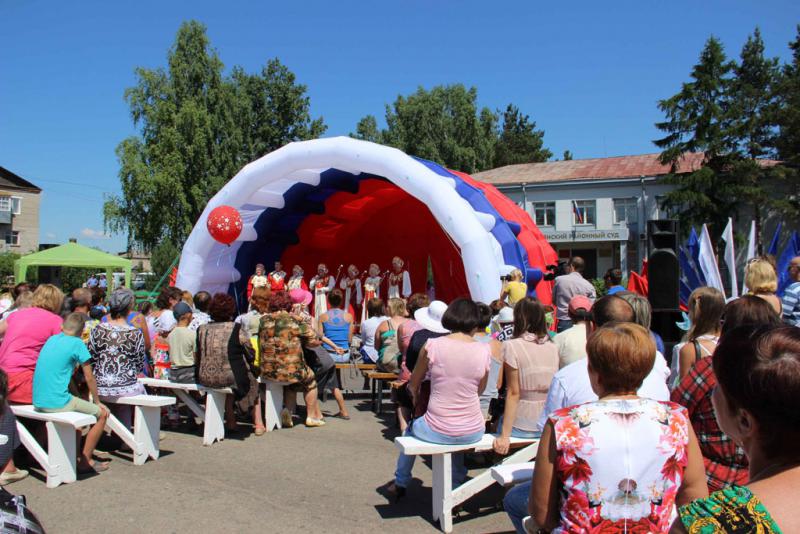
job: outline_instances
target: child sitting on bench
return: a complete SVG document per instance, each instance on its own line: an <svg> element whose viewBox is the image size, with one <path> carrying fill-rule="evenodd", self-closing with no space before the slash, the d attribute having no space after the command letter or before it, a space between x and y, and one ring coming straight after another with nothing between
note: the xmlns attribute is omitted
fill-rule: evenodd
<svg viewBox="0 0 800 534"><path fill-rule="evenodd" d="M86 436L83 449L77 467L79 473L106 471L108 462L95 462L92 458L95 448L104 430L109 411L100 401L90 361L92 357L81 339L85 321L84 316L79 313L70 313L62 324L62 333L50 337L41 350L36 366L33 381L33 403L36 410L44 413L77 412L95 416L97 420ZM69 381L77 365L81 366L93 403L69 394Z"/></svg>

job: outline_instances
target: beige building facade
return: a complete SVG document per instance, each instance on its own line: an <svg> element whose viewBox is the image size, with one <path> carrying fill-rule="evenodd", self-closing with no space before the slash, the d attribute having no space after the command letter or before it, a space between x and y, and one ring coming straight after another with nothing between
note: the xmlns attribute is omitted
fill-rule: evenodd
<svg viewBox="0 0 800 534"><path fill-rule="evenodd" d="M40 203L42 189L12 172L0 166L0 251L25 254L38 251L40 228Z"/></svg>

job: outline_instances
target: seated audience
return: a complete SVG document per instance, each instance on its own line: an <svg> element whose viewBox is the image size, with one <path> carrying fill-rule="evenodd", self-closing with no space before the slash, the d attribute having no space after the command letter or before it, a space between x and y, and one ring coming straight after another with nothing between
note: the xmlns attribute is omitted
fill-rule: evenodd
<svg viewBox="0 0 800 534"><path fill-rule="evenodd" d="M32 404L33 375L39 354L46 341L52 336L61 333L62 319L59 314L64 298L63 293L56 287L50 284L41 284L34 293L30 307L19 309L0 322L0 334L4 334L3 342L0 346L0 369L4 370L8 377L8 401L17 404Z"/></svg>
<svg viewBox="0 0 800 534"><path fill-rule="evenodd" d="M364 320L360 326L360 334L362 342L362 346L360 351L363 363L376 363L378 360L378 353L375 347L375 334L379 326L388 318L384 313L384 302L379 298L371 298L366 303L368 319Z"/></svg>
<svg viewBox="0 0 800 534"><path fill-rule="evenodd" d="M747 294L756 296L765 300L772 306L776 314L781 314L782 310L782 305L781 300L776 294L778 287L778 277L774 265L767 259L763 257L756 257L748 261L745 267L744 276L744 280L747 290Z"/></svg>
<svg viewBox="0 0 800 534"><path fill-rule="evenodd" d="M742 327L724 332L713 358L713 370L718 382L713 394L716 418L720 428L736 442L742 444L749 461L749 481L746 486L735 484L680 508L679 517L673 526L673 532L757 532L761 533L800 532L800 516L797 512L797 489L800 485L800 417L797 410L797 400L800 396L800 331L792 327L761 326L756 328Z"/></svg>
<svg viewBox="0 0 800 534"><path fill-rule="evenodd" d="M90 335L88 348L93 360L93 371L100 400L111 404L110 410L124 424L130 428L132 424L132 406L115 404L118 398L132 396L146 393L144 388L138 381L138 376L142 373L145 363L146 355L144 335L141 330L129 324L127 318L134 304L134 294L130 289L122 288L114 291L109 298L110 317L107 322L102 322L93 329Z"/></svg>
<svg viewBox="0 0 800 534"><path fill-rule="evenodd" d="M548 415L558 409L577 404L594 401L597 397L590 383L588 369L588 360L584 358L559 370L554 376L549 389L544 411L537 426L538 432L543 430ZM617 322L634 322L635 318L633 309L627 302L617 295L608 295L596 301L593 306L594 328L599 328L608 323ZM646 376L638 393L640 396L660 401L669 401L669 391L666 385L669 369L663 356L655 350L655 360L650 373Z"/></svg>
<svg viewBox="0 0 800 534"><path fill-rule="evenodd" d="M374 345L378 353L378 369L385 372L399 372L400 367L401 351L399 345L399 337L397 333L399 327L407 321L407 312L405 300L398 298L389 298L387 305L387 310L389 317L382 323L381 323L376 331Z"/></svg>
<svg viewBox="0 0 800 534"><path fill-rule="evenodd" d="M504 382L506 386L506 399L504 413L499 429L500 436L495 439L493 447L498 454L508 454L510 437L529 438L539 437L537 425L545 407L545 400L553 377L558 370L559 357L557 348L547 334L545 314L543 306L533 298L525 297L514 306L514 338L503 342L502 349Z"/></svg>
<svg viewBox="0 0 800 534"><path fill-rule="evenodd" d="M713 370L711 357L706 357L693 364L689 370L672 393L671 400L685 406L698 439L704 462L709 491L713 492L734 484L746 484L748 479L748 465L744 450L722 431L717 423L712 397L717 381ZM723 334L740 326L780 325L780 319L766 300L750 295L746 295L727 304L724 309Z"/></svg>
<svg viewBox="0 0 800 534"><path fill-rule="evenodd" d="M172 382L195 384L195 354L197 346L197 334L189 328L192 318L192 309L184 302L179 302L174 306L172 311L177 321L176 327L170 333L167 338L169 346L170 371L169 375Z"/></svg>
<svg viewBox="0 0 800 534"><path fill-rule="evenodd" d="M442 318L442 326L451 331L449 335L429 340L420 353L408 384L413 398L418 394L425 375L430 372L430 398L424 416L414 419L405 434L428 442L442 444L466 444L479 441L485 432L485 421L480 409L479 395L485 388L490 370L491 350L487 344L477 342L473 339L479 319L478 305L470 299L460 298L449 305ZM387 491L399 498L403 496L410 480L415 457L401 454L398 459L394 482ZM466 477L463 454L455 454L453 458L453 483L459 485Z"/></svg>
<svg viewBox="0 0 800 534"><path fill-rule="evenodd" d="M550 415L541 437L528 503L530 518L525 527L531 532L540 528L547 531L582 532L596 531L663 532L668 531L674 512L674 505L682 505L707 495L699 448L684 408L676 404L640 397L638 392L655 363L656 347L647 330L636 324L617 323L598 329L587 341L588 367L592 388L599 399L587 403L558 410ZM515 527L521 526L515 517Z"/></svg>
<svg viewBox="0 0 800 534"><path fill-rule="evenodd" d="M3 471L0 474L0 486L4 486L26 478L30 473L26 470L17 468L14 462L13 457L15 449L20 445L20 441L17 431L17 423L13 412L7 403L8 383L8 379L6 373L0 368L0 436L5 437L5 442L0 437L0 463L3 467Z"/></svg>
<svg viewBox="0 0 800 534"><path fill-rule="evenodd" d="M85 320L83 314L74 312L67 316L63 324L62 332L49 338L43 347L36 365L33 382L33 404L36 410L47 413L76 412L88 414L96 417L97 421L86 434L83 448L78 461L78 472L105 471L108 467L108 462L95 462L92 457L96 446L103 433L109 412L107 408L101 403L91 365L91 355L81 338ZM80 366L93 402L88 401L70 394L69 385L73 372Z"/></svg>
<svg viewBox="0 0 800 534"><path fill-rule="evenodd" d="M592 321L591 309L593 304L589 298L582 295L577 295L570 300L568 307L569 318L573 326L557 334L554 339L559 355L559 368L562 368L576 361L586 358L586 341Z"/></svg>
<svg viewBox="0 0 800 534"><path fill-rule="evenodd" d="M289 427L293 426L292 416L296 406L296 391L303 391L307 414L305 426L316 427L324 425L317 397L317 385L313 371L305 362L303 348L317 338L314 331L301 316L291 313L292 301L287 292L279 291L272 294L270 300L270 312L262 318L259 333L259 342L261 358L261 373L263 379L291 384L284 388L284 408L281 414L282 426Z"/></svg>
<svg viewBox="0 0 800 534"><path fill-rule="evenodd" d="M782 303L782 319L788 324L794 326L800 326L800 255L791 259L788 268L789 281L791 282L785 290L781 299Z"/></svg>
<svg viewBox="0 0 800 534"><path fill-rule="evenodd" d="M243 414L252 414L253 428L256 435L263 435L266 431L263 421L260 403L259 388L257 380L258 370L254 368L255 351L249 337L240 324L233 322L236 311L236 304L232 296L225 293L215 293L208 308L212 322L199 327L197 334L196 373L197 382L210 387L231 387L233 394L226 396L225 424L226 430L234 432L238 430L234 409L234 405ZM180 306L176 303L173 309Z"/></svg>
<svg viewBox="0 0 800 534"><path fill-rule="evenodd" d="M169 345L167 339L168 334L175 327L176 323L172 309L182 298L182 291L174 287L163 287L155 302L157 309L147 317L148 334L151 339L153 368L152 372L153 378L164 379L169 379Z"/></svg>
<svg viewBox="0 0 800 534"><path fill-rule="evenodd" d="M687 342L679 351L678 377L681 379L687 375L691 366L702 358L712 355L719 340L720 328L720 323L725 305L725 297L718 289L710 287L700 287L692 292L687 303L689 317L691 325L686 338Z"/></svg>
<svg viewBox="0 0 800 534"><path fill-rule="evenodd" d="M191 330L196 331L201 325L208 324L211 320L208 311L211 299L210 293L204 291L200 291L194 295L193 302L194 302L193 317L189 327Z"/></svg>
<svg viewBox="0 0 800 534"><path fill-rule="evenodd" d="M412 371L407 366L406 358L411 338L415 332L424 328L415 318L415 314L419 309L427 307L430 303L428 296L423 293L415 293L408 298L407 309L409 319L401 324L397 329L398 345L401 353L399 381L407 383ZM411 417L413 406L411 399L406 387L392 389L392 399L396 402L398 423L401 433L405 432Z"/></svg>
<svg viewBox="0 0 800 534"><path fill-rule="evenodd" d="M621 291L616 294L628 302L634 310L634 322L648 330L656 345L657 351L663 355L665 348L663 340L659 334L651 330L652 314L652 308L649 300L645 297L636 293L625 291Z"/></svg>
<svg viewBox="0 0 800 534"><path fill-rule="evenodd" d="M328 301L329 309L318 318L321 327L326 338L333 342L331 345L324 345L336 363L344 363L349 361L349 351L353 333L353 316L342 309L344 302L344 296L341 290L337 289L332 289L328 295Z"/></svg>
<svg viewBox="0 0 800 534"><path fill-rule="evenodd" d="M503 375L502 370L503 366L502 343L492 337L488 329L492 318L492 311L488 304L478 303L479 318L477 331L473 337L476 341L488 344L490 348L492 357L490 364L489 376L486 387L480 395L480 400L481 410L486 420L490 420L489 408L493 400L498 399L499 391L502 387L503 381Z"/></svg>

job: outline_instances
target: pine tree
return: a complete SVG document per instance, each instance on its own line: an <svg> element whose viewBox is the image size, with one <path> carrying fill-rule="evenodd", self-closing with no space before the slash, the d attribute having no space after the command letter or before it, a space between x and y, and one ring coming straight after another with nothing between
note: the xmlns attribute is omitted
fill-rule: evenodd
<svg viewBox="0 0 800 534"><path fill-rule="evenodd" d="M779 105L777 113L777 119L779 130L776 140L776 146L780 159L795 166L800 165L800 25L797 25L797 37L788 45L792 51L792 61L783 67L781 76L776 93Z"/></svg>
<svg viewBox="0 0 800 534"><path fill-rule="evenodd" d="M509 103L503 115L503 123L501 132L494 151L493 167L497 167L514 164L538 162L546 161L552 156L552 152L543 147L544 132L536 129L536 123L530 120L529 116L520 113L519 108Z"/></svg>

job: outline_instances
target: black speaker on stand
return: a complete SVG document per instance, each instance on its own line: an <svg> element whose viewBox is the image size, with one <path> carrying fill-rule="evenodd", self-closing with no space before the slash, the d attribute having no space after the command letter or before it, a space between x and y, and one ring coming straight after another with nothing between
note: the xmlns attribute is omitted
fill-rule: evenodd
<svg viewBox="0 0 800 534"><path fill-rule="evenodd" d="M665 357L670 364L673 346L680 341L683 334L676 324L682 320L679 299L680 268L678 259L679 231L678 221L673 219L647 221L648 256L648 299L652 308L652 318L651 329L660 335L665 345Z"/></svg>

